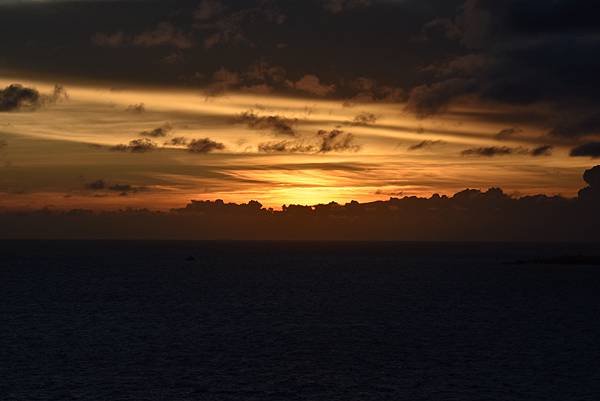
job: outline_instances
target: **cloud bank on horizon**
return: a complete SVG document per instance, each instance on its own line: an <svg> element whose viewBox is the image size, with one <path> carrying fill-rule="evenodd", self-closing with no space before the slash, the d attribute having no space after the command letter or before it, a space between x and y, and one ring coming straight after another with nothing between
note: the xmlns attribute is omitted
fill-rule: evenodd
<svg viewBox="0 0 600 401"><path fill-rule="evenodd" d="M240 204L217 201L192 201L184 207L161 212L144 209L96 212L89 210L58 211L49 209L29 212L0 213L0 224L14 229L0 233L0 238L74 239L153 239L212 240L226 238L230 240L314 240L491 241L515 242L520 241L600 241L600 214L598 210L600 199L600 165L586 171L583 176L587 186L579 191L578 198L570 199L540 195L517 198L507 196L499 187L483 191L467 189L450 197L434 195L429 198L406 197L366 203L352 202L342 205L335 202L310 206L286 205L280 212L266 207L256 201ZM112 184L99 180L87 184L88 188L101 192L117 191L123 194L145 190L122 184Z"/></svg>

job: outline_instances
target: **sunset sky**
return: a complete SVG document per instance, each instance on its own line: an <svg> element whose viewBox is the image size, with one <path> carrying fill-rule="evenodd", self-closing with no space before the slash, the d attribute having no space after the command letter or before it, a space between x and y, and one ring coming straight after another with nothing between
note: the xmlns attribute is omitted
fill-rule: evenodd
<svg viewBox="0 0 600 401"><path fill-rule="evenodd" d="M220 199L239 203L254 199L268 206L376 200L415 195L452 194L466 188L502 187L508 194L558 194L573 197L583 185L582 172L595 164L600 153L600 123L598 85L600 30L585 1L385 0L234 1L216 0L174 1L0 1L0 209L73 208L109 209L140 207L162 210L182 206L191 200Z"/></svg>

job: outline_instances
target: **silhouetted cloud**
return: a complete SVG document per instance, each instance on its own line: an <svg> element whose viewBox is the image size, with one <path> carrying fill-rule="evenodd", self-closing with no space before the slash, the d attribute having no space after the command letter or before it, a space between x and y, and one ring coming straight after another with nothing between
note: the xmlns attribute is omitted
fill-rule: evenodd
<svg viewBox="0 0 600 401"><path fill-rule="evenodd" d="M259 116L252 111L248 111L241 114L237 120L238 122L246 124L251 129L269 131L275 135L288 136L297 136L292 126L297 123L297 119L290 119L276 115L270 116Z"/></svg>
<svg viewBox="0 0 600 401"><path fill-rule="evenodd" d="M591 187L600 190L600 165L585 171L583 177L585 182Z"/></svg>
<svg viewBox="0 0 600 401"><path fill-rule="evenodd" d="M106 188L106 184L104 180L98 180L85 184L85 186L86 188L92 190L102 190Z"/></svg>
<svg viewBox="0 0 600 401"><path fill-rule="evenodd" d="M126 109L127 112L135 113L140 114L145 112L146 111L144 103L136 103L138 104L133 104L128 106Z"/></svg>
<svg viewBox="0 0 600 401"><path fill-rule="evenodd" d="M190 152L195 153L204 154L212 152L216 150L225 150L225 145L221 143L212 140L208 138L204 138L202 139L196 139L191 141L187 144L187 148Z"/></svg>
<svg viewBox="0 0 600 401"><path fill-rule="evenodd" d="M185 146L189 143L188 142L187 138L183 137L174 137L165 142L165 145L180 146Z"/></svg>
<svg viewBox="0 0 600 401"><path fill-rule="evenodd" d="M20 110L31 111L35 110L42 106L53 104L64 100L68 100L69 96L66 90L63 86L58 84L54 86L52 93L48 94L41 94L37 89L26 87L20 84L12 84L7 87L0 90L0 112L7 112Z"/></svg>
<svg viewBox="0 0 600 401"><path fill-rule="evenodd" d="M542 145L531 150L531 152L530 152L532 156L549 156L552 154L553 146L549 145Z"/></svg>
<svg viewBox="0 0 600 401"><path fill-rule="evenodd" d="M316 151L315 146L301 142L297 141L280 141L278 142L270 142L262 143L258 145L258 151L265 153L311 153Z"/></svg>
<svg viewBox="0 0 600 401"><path fill-rule="evenodd" d="M155 138L164 137L173 130L173 128L170 124L166 124L161 127L159 127L149 131L143 131L138 135L145 137L150 137Z"/></svg>
<svg viewBox="0 0 600 401"><path fill-rule="evenodd" d="M135 186L128 184L112 184L114 185L110 185L107 189L112 192L118 192L120 196L126 196L131 193L138 193L138 192L146 190L146 188L144 187Z"/></svg>
<svg viewBox="0 0 600 401"><path fill-rule="evenodd" d="M52 104L53 103L57 103L57 102L69 100L70 97L66 89L63 85L59 84L56 84L53 89L53 92L48 96L42 96L42 98L43 102Z"/></svg>
<svg viewBox="0 0 600 401"><path fill-rule="evenodd" d="M12 111L24 109L31 110L39 107L41 98L40 93L35 89L25 87L19 84L13 84L0 90L0 112Z"/></svg>
<svg viewBox="0 0 600 401"><path fill-rule="evenodd" d="M491 157L498 156L511 155L517 153L522 154L527 152L522 148L500 147L493 146L488 147L484 147L467 149L460 153L464 156L476 156Z"/></svg>
<svg viewBox="0 0 600 401"><path fill-rule="evenodd" d="M598 206L598 201L600 201L600 166L596 166L591 169L586 170L583 176L584 180L589 186L579 191L579 198L584 201L589 202L594 202L594 206Z"/></svg>
<svg viewBox="0 0 600 401"><path fill-rule="evenodd" d="M142 139L137 139L130 141L127 145L121 144L113 146L109 148L110 150L120 152L143 153L155 150L158 145L151 140L147 138Z"/></svg>
<svg viewBox="0 0 600 401"><path fill-rule="evenodd" d="M350 151L355 152L360 150L360 146L356 144L354 135L338 129L329 131L323 130L318 131L314 137L306 137L293 140L288 140L262 143L258 145L258 151L265 153L320 153L341 152Z"/></svg>
<svg viewBox="0 0 600 401"><path fill-rule="evenodd" d="M320 140L319 151L321 153L351 151L355 152L360 150L360 146L354 143L355 138L353 134L342 131L342 130L335 129L330 131L321 130L316 134Z"/></svg>
<svg viewBox="0 0 600 401"><path fill-rule="evenodd" d="M600 142L589 142L578 146L572 149L569 156L576 157L589 157L596 158L600 157Z"/></svg>
<svg viewBox="0 0 600 401"><path fill-rule="evenodd" d="M546 156L550 156L552 153L553 146L549 145L543 145L530 149L519 147L508 147L504 146L500 147L496 146L483 147L467 149L460 153L464 156L477 156L488 157L512 155L529 155L535 157Z"/></svg>
<svg viewBox="0 0 600 401"><path fill-rule="evenodd" d="M358 114L353 120L351 124L352 125L361 126L365 126L375 124L377 121L377 116L372 113L365 112Z"/></svg>
<svg viewBox="0 0 600 401"><path fill-rule="evenodd" d="M101 179L85 184L85 188L92 191L97 192L118 192L121 196L125 196L130 193L137 193L146 189L143 187L135 186L128 184L108 184L104 179Z"/></svg>
<svg viewBox="0 0 600 401"><path fill-rule="evenodd" d="M512 139L517 135L523 132L522 131L522 130L518 128L507 128L502 130L495 135L495 139L500 140L508 140Z"/></svg>
<svg viewBox="0 0 600 401"><path fill-rule="evenodd" d="M425 140L413 145L406 148L410 151L419 150L427 148L429 148L436 145L443 144L444 142L440 140Z"/></svg>

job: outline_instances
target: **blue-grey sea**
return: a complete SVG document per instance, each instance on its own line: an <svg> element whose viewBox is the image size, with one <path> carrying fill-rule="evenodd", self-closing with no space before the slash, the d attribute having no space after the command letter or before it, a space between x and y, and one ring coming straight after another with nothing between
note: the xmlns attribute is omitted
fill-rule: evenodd
<svg viewBox="0 0 600 401"><path fill-rule="evenodd" d="M0 250L0 401L92 400L96 401L261 400L333 401L338 400L454 400L549 401L600 400L600 246L596 244L484 244L255 242L153 242L1 241Z"/></svg>

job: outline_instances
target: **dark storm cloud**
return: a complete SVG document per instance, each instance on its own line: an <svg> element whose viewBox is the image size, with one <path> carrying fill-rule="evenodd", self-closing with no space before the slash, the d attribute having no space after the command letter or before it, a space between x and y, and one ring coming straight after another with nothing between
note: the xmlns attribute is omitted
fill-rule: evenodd
<svg viewBox="0 0 600 401"><path fill-rule="evenodd" d="M401 102L406 100L406 92L401 88L393 86L380 84L376 79L364 77L359 77L346 82L342 82L339 89L346 98L343 106L352 107L356 101L365 103L382 101L383 102Z"/></svg>
<svg viewBox="0 0 600 401"><path fill-rule="evenodd" d="M92 43L98 46L107 47L114 47L133 46L148 47L165 46L174 47L178 49L188 49L194 46L194 42L190 35L181 31L170 23L162 22L153 29L133 35L128 35L122 32L108 33L96 33L91 39Z"/></svg>
<svg viewBox="0 0 600 401"><path fill-rule="evenodd" d="M4 8L0 14L0 37L4 38L2 68L28 73L36 71L77 77L205 86L209 95L231 90L266 93L278 92L339 98L347 107L359 102L378 101L402 102L409 93L407 109L422 117L445 111L459 99L476 103L545 106L535 111L543 117L533 119L557 140L575 143L580 137L600 135L599 105L600 31L594 2L579 0L444 0L365 1L357 0L310 0L299 2L256 0L175 0L167 2L143 1L99 2L31 2ZM506 126L516 126L521 112L515 112L515 122L504 116ZM178 61L174 63L163 63L167 59Z"/></svg>
<svg viewBox="0 0 600 401"><path fill-rule="evenodd" d="M429 84L424 84L416 87L411 90L406 108L410 111L415 113L419 117L424 118L443 111L449 106L451 100L453 100L457 97L472 92L477 84L474 79L456 78L452 78L446 80Z"/></svg>
<svg viewBox="0 0 600 401"><path fill-rule="evenodd" d="M571 157L587 157L596 158L600 157L600 142L590 142L578 146L572 149L570 153Z"/></svg>
<svg viewBox="0 0 600 401"><path fill-rule="evenodd" d="M561 115L554 128L550 132L551 135L562 137L579 137L600 134L600 112L594 111L588 113L575 111L567 115Z"/></svg>
<svg viewBox="0 0 600 401"><path fill-rule="evenodd" d="M339 94L341 98L399 98L397 90L414 77L414 61L424 62L418 53L420 46L410 44L411 35L439 11L437 7L422 7L417 0L372 2L357 0L311 0L295 2L281 0L125 1L106 2L90 0L83 2L34 2L6 7L0 15L0 34L3 39L3 67L23 72L38 71L65 76L156 84L163 83L178 85L210 85L212 74L221 67L241 74L259 59L286 69L285 82L246 83L241 78L240 86L253 91L286 90L313 96L331 96ZM376 87L359 92L350 90L349 83L360 77L376 82ZM455 7L456 0L440 2L443 13ZM178 63L164 63L166 59L173 60L174 54ZM22 43L28 43L28 52L23 51ZM372 63L384 57L386 63Z"/></svg>
<svg viewBox="0 0 600 401"><path fill-rule="evenodd" d="M462 36L462 32L451 19L447 18L435 18L424 25L422 29L423 38L425 39L435 37L438 35L441 35L448 39L453 40L460 40Z"/></svg>
<svg viewBox="0 0 600 401"><path fill-rule="evenodd" d="M201 139L197 139L190 141L187 145L188 152L200 154L205 154L210 153L217 150L225 150L225 145L221 143L215 141L208 138Z"/></svg>
<svg viewBox="0 0 600 401"><path fill-rule="evenodd" d="M155 29L137 34L132 40L132 44L135 45L144 47L163 46L171 46L180 49L186 49L190 48L194 45L193 41L188 34L182 32L169 23L159 23Z"/></svg>
<svg viewBox="0 0 600 401"><path fill-rule="evenodd" d="M276 115L268 116L259 116L252 111L248 111L243 113L237 118L237 122L245 124L251 129L257 130L268 131L276 135L293 137L297 135L293 128L293 126L299 121L296 119L290 119Z"/></svg>
<svg viewBox="0 0 600 401"><path fill-rule="evenodd" d="M597 20L592 2L581 0L532 1L510 0L493 2L485 0L466 0L459 13L454 18L436 19L425 25L425 30L444 29L446 37L460 42L464 49L443 61L432 64L424 70L426 82L416 86L411 92L408 109L423 117L445 110L448 105L460 98L473 97L483 101L513 104L525 104L548 103L553 109L547 117L554 126L548 133L567 138L600 133L600 119L595 111L600 104L600 97L596 88L600 83L597 72L600 67L600 25L593 22Z"/></svg>
<svg viewBox="0 0 600 401"><path fill-rule="evenodd" d="M205 48L210 49L218 46L229 45L239 45L256 46L248 33L257 24L267 24L280 25L284 23L287 17L285 13L279 9L275 1L269 0L260 0L249 4L245 7L239 8L230 7L227 1L203 0L193 14L195 21L194 27L204 35L203 43Z"/></svg>
<svg viewBox="0 0 600 401"><path fill-rule="evenodd" d="M320 78L313 74L307 74L300 77L296 80L288 76L286 69L278 65L274 65L263 60L259 60L250 64L244 71L235 71L221 67L212 73L212 79L205 90L208 96L217 96L233 90L251 93L266 94L271 93L276 91L280 92L304 95L308 94L317 97L323 97L333 95L336 91L336 85L322 82Z"/></svg>

